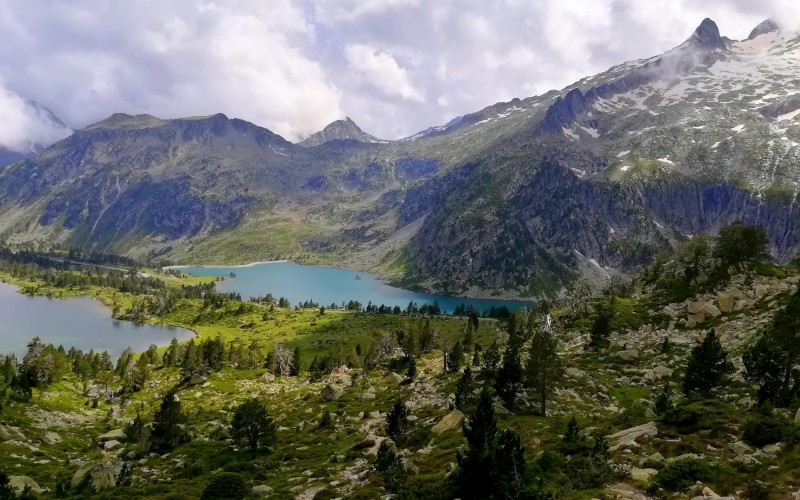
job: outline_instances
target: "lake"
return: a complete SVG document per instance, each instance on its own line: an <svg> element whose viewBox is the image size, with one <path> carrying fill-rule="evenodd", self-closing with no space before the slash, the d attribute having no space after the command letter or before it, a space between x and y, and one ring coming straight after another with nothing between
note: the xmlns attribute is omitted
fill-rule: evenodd
<svg viewBox="0 0 800 500"><path fill-rule="evenodd" d="M67 349L74 347L84 350L107 351L114 358L129 346L136 352L144 351L152 344L167 346L174 337L180 341L195 337L191 331L181 328L160 325L138 324L127 321L114 320L111 316L111 311L98 301L88 297L79 297L64 299L55 299L39 296L20 295L16 286L0 282L0 353L16 353L19 357L24 353L30 340L37 335L45 342L63 346Z"/></svg>
<svg viewBox="0 0 800 500"><path fill-rule="evenodd" d="M306 301L311 300L324 306L355 300L366 306L370 301L375 305L398 306L404 310L412 300L420 305L438 302L442 312L450 313L458 306L464 304L471 306L482 312L494 307L506 307L511 311L527 306L532 306L533 302L483 299L471 299L416 292L390 286L371 274L329 267L304 265L288 262L273 262L236 266L177 266L180 271L196 276L226 277L224 281L217 283L217 289L222 292L235 292L240 294L244 300L272 293L275 298L286 297L293 306ZM232 273L236 274L234 278L228 277Z"/></svg>

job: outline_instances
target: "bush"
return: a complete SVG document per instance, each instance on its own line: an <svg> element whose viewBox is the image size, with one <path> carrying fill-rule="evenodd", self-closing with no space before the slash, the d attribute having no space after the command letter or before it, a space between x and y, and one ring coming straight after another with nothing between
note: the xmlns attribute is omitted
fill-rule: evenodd
<svg viewBox="0 0 800 500"><path fill-rule="evenodd" d="M723 408L719 402L712 400L695 401L687 400L682 400L674 407L667 410L662 419L664 423L674 426L680 433L685 434L693 433L699 430L713 427L717 417L723 414Z"/></svg>
<svg viewBox="0 0 800 500"><path fill-rule="evenodd" d="M746 443L759 448L769 444L780 442L786 442L793 443L797 438L797 433L793 425L789 422L781 418L769 416L759 416L749 421L744 425L743 432L743 439Z"/></svg>
<svg viewBox="0 0 800 500"><path fill-rule="evenodd" d="M240 474L226 472L222 472L213 477L203 492L201 500L244 499L248 493L245 481Z"/></svg>
<svg viewBox="0 0 800 500"><path fill-rule="evenodd" d="M718 474L716 468L703 460L689 458L685 458L667 465L654 476L654 480L650 487L650 491L655 491L661 488L674 491L683 491L692 486L698 481L704 482L713 481Z"/></svg>

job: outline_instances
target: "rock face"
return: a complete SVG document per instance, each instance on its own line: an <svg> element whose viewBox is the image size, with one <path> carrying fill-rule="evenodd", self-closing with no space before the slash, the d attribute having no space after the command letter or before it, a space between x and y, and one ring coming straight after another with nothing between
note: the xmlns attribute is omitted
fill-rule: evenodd
<svg viewBox="0 0 800 500"><path fill-rule="evenodd" d="M307 139L298 144L307 147L312 147L336 140L347 140L365 143L375 143L381 141L361 130L348 116L343 120L338 120L331 123L322 130L314 134Z"/></svg>
<svg viewBox="0 0 800 500"><path fill-rule="evenodd" d="M431 431L436 434L440 434L452 430L460 428L465 416L460 410L453 410L452 412L445 416L431 428Z"/></svg>
<svg viewBox="0 0 800 500"><path fill-rule="evenodd" d="M328 383L321 391L320 394L321 398L325 401L330 401L337 400L343 395L344 391L341 387L337 387Z"/></svg>
<svg viewBox="0 0 800 500"><path fill-rule="evenodd" d="M638 447L637 439L644 438L650 438L656 436L658 432L655 422L649 422L649 423L624 430L608 436L607 440L610 452L625 447Z"/></svg>

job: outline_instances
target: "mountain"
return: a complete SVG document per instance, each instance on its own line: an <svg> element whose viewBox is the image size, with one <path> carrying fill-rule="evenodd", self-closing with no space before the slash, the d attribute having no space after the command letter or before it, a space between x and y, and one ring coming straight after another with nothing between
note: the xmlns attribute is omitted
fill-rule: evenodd
<svg viewBox="0 0 800 500"><path fill-rule="evenodd" d="M20 103L22 119L25 123L17 124L18 128L28 134L24 141L15 140L13 144L0 145L0 166L34 156L42 152L45 148L71 134L72 130L50 110L38 102L31 100L19 99ZM9 119L20 119L19 115Z"/></svg>
<svg viewBox="0 0 800 500"><path fill-rule="evenodd" d="M316 133L298 144L306 147L312 147L336 140L352 140L364 143L373 143L384 142L366 133L362 130L348 117L343 120L337 120L326 126L323 130Z"/></svg>
<svg viewBox="0 0 800 500"><path fill-rule="evenodd" d="M600 279L644 265L660 252L737 219L767 228L771 251L777 260L788 260L800 247L800 227L793 211L800 175L800 54L800 35L763 22L746 41L725 39L714 22L706 18L685 42L659 56L624 63L555 92L496 104L400 141L376 141L348 120L335 123L298 146L265 129L222 116L175 120L119 115L78 132L32 159L0 168L0 235L17 242L42 239L142 256L163 255L182 262L238 262L279 257L341 265L376 272L399 283L442 292L476 295L535 296L552 294L579 275Z"/></svg>

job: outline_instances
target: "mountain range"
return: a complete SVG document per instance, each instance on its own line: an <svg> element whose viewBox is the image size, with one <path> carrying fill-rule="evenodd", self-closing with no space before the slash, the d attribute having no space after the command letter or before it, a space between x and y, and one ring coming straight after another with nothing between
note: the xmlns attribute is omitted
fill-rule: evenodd
<svg viewBox="0 0 800 500"><path fill-rule="evenodd" d="M659 56L624 63L543 95L496 104L399 141L384 141L365 133L349 118L335 122L297 145L248 122L220 115L169 120L149 116L117 114L76 132L33 157L0 167L0 237L13 242L46 241L142 257L163 257L180 262L206 263L291 258L374 271L400 284L456 295L549 296L580 275L603 278L647 264L659 252L737 220L766 227L774 258L786 261L800 248L800 227L793 210L800 180L800 33L785 30L772 20L759 24L745 41L722 37L716 24L707 18L685 42Z"/></svg>

